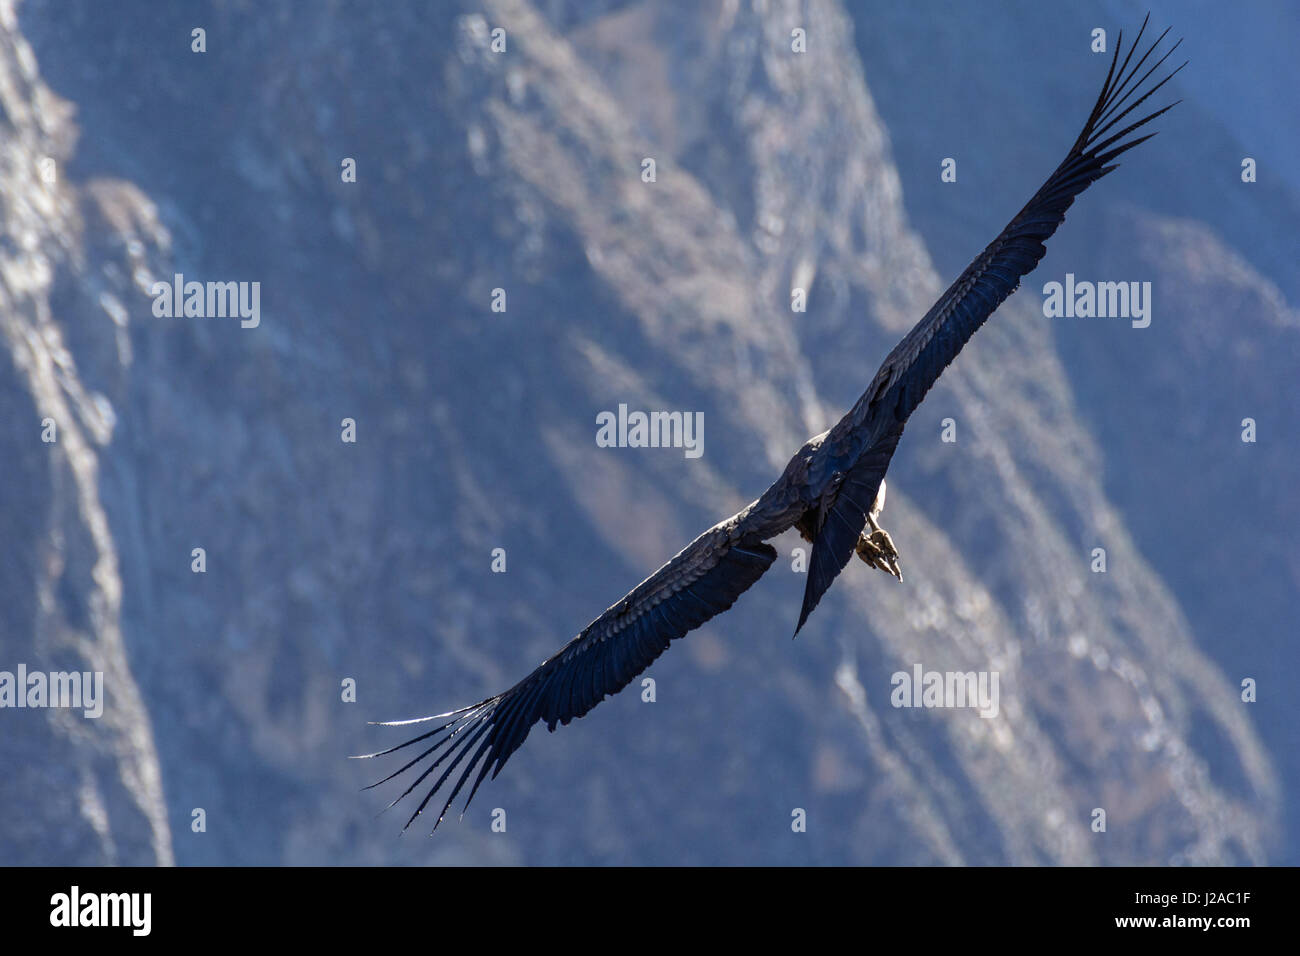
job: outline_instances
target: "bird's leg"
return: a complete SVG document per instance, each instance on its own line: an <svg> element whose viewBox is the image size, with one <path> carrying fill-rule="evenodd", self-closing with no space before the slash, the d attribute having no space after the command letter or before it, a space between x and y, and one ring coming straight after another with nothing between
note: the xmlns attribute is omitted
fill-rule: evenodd
<svg viewBox="0 0 1300 956"><path fill-rule="evenodd" d="M862 533L856 546L856 553L865 563L891 574L901 581L902 577L899 562L900 556L889 534L878 523L873 516L868 515L867 520L872 530L870 534Z"/></svg>

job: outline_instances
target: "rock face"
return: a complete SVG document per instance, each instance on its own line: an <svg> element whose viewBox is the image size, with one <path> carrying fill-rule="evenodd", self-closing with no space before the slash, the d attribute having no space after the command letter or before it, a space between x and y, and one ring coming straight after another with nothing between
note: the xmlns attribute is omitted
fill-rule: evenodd
<svg viewBox="0 0 1300 956"><path fill-rule="evenodd" d="M403 739L366 721L436 713L506 688L706 526L758 495L802 440L834 423L896 341L1059 161L1096 94L1105 67L1086 49L1091 20L959 10L939 26L903 6L873 16L832 3L335 3L309 17L298 3L212 3L200 13L146 2L19 7L0 0L0 326L11 361L0 364L0 461L5 462L0 667L103 672L103 717L56 709L0 710L0 861L12 863L1296 863L1281 789L1296 776L1288 626L1298 588L1294 453L1281 437L1296 414L1295 244L1300 206L1282 186L1238 184L1241 147L1188 101L1118 172L1079 200L1039 269L974 339L913 417L891 470L885 523L903 551L905 583L851 565L791 645L802 582L789 537L764 582L654 665L655 703L629 689L558 734L536 732L465 816L428 841L395 838L404 816L372 817L383 796L357 790L397 765L343 759ZM1153 324L1043 318L1041 288L1065 275L1153 283ZM596 414L619 407L704 412L704 451L596 447ZM999 713L891 707L892 674L924 670L997 672ZM259 282L261 320L155 316L154 282ZM939 183L939 162L957 157L958 183ZM1241 702L1243 679L1260 680L1259 703ZM1240 442L1245 417L1258 422L1259 442ZM791 312L793 287L808 290L807 311ZM807 53L791 53L792 29L806 30Z"/></svg>

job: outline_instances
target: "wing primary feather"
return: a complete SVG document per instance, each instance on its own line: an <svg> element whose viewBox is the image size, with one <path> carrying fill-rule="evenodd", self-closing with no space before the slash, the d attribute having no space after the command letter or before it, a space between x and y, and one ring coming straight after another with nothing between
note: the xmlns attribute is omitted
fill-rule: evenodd
<svg viewBox="0 0 1300 956"><path fill-rule="evenodd" d="M432 719L439 719L453 714L462 715L444 725L389 748L369 754L354 755L349 759L370 759L388 755L422 741L443 732L469 718L471 712L475 711L491 703L493 699L489 699L459 710L430 717L399 721L383 722L371 722L375 725L382 726L402 726L425 722Z"/></svg>
<svg viewBox="0 0 1300 956"><path fill-rule="evenodd" d="M441 755L428 766L394 802L399 801L410 793L439 766L448 756L455 755L455 759L445 768L442 774L421 801L402 829L407 829L417 817L421 815L433 796L455 769L475 741L491 727L490 722L480 718L477 728L471 735Z"/></svg>
<svg viewBox="0 0 1300 956"><path fill-rule="evenodd" d="M463 788L474 768L478 765L491 742L489 738L480 745L464 768L435 822L431 835L441 823L455 798ZM462 752L462 756L468 754L479 734L467 742ZM448 775L454 767L455 762L448 767ZM485 725L480 734L489 728Z"/></svg>
<svg viewBox="0 0 1300 956"><path fill-rule="evenodd" d="M1169 32L1168 27L1153 43L1142 57L1127 74L1120 86L1107 97L1104 110L1096 119L1097 124L1106 122L1108 115L1120 107L1142 84L1181 44L1181 38L1139 79L1133 82L1139 70Z"/></svg>
<svg viewBox="0 0 1300 956"><path fill-rule="evenodd" d="M450 741L450 737L436 743L389 775L378 781L363 788L367 790L375 788L401 774L435 752ZM386 809L391 808L398 800L394 800Z"/></svg>
<svg viewBox="0 0 1300 956"><path fill-rule="evenodd" d="M1106 91L1103 114L1097 118L1099 123L1104 116L1104 112L1118 107L1143 81L1132 82L1147 59L1169 32L1168 28L1155 40L1130 71L1128 67L1131 58L1138 48L1146 23L1130 47L1119 72L1119 83L1115 89Z"/></svg>
<svg viewBox="0 0 1300 956"><path fill-rule="evenodd" d="M490 762L494 763L493 778L498 774L508 758L526 737L531 724L522 723L538 698L544 693L544 682L538 681L533 687L529 688L526 696L512 700L512 704L516 705L503 724L498 735L500 744Z"/></svg>

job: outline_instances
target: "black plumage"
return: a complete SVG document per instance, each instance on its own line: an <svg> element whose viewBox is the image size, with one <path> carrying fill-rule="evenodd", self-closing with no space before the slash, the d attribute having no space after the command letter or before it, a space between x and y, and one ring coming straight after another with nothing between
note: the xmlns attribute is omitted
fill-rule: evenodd
<svg viewBox="0 0 1300 956"><path fill-rule="evenodd" d="M369 758L423 745L423 749L379 784L429 761L394 804L441 770L406 823L408 827L452 776L457 778L435 822L435 828L478 766L466 806L490 770L494 778L538 721L552 729L584 715L647 668L674 641L725 610L773 564L777 553L766 541L793 527L814 544L796 634L855 551L867 562L898 574L894 545L875 523L884 476L909 416L963 346L1045 254L1045 241L1057 230L1076 195L1113 170L1115 158L1155 134L1127 138L1176 103L1117 127L1182 67L1144 88L1178 43L1142 72L1167 30L1130 66L1147 21L1120 64L1123 41L1120 35L1103 88L1081 133L1060 165L1000 234L981 253L886 358L862 397L832 429L806 442L773 485L745 509L708 530L589 625L558 652L508 691L459 710L392 726L438 721L436 728Z"/></svg>

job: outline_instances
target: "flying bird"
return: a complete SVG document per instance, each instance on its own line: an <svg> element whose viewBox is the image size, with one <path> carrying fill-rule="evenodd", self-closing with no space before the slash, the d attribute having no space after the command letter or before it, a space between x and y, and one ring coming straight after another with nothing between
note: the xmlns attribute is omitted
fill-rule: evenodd
<svg viewBox="0 0 1300 956"><path fill-rule="evenodd" d="M972 335L1035 267L1076 196L1116 168L1115 158L1154 135L1130 136L1177 103L1119 125L1181 69L1182 65L1151 86L1145 83L1179 46L1181 39L1138 76L1169 31L1162 33L1132 66L1147 20L1120 64L1123 40L1120 33L1104 85L1079 136L1048 180L889 354L859 400L833 428L808 440L795 454L774 484L743 510L711 527L587 626L578 635L509 690L459 710L414 720L385 722L390 727L440 721L435 728L401 744L365 757L378 757L423 744L423 750L373 787L429 761L391 807L442 768L405 824L409 827L459 768L459 773L434 825L435 830L477 766L481 766L464 805L468 805L490 769L494 778L539 721L551 731L585 714L645 670L674 641L724 611L772 565L778 553L767 541L794 527L813 547L796 635L852 555L902 580L900 558L891 536L877 522L887 495L884 477L909 416Z"/></svg>

